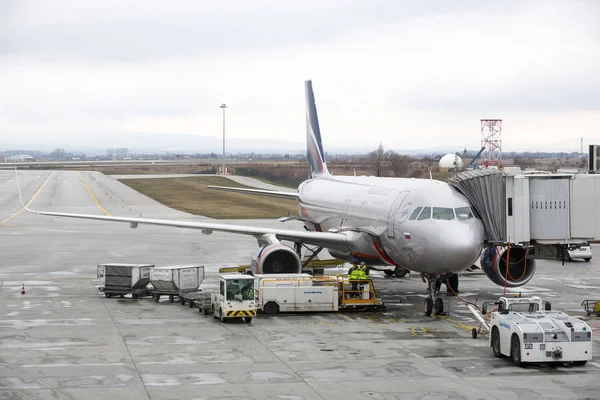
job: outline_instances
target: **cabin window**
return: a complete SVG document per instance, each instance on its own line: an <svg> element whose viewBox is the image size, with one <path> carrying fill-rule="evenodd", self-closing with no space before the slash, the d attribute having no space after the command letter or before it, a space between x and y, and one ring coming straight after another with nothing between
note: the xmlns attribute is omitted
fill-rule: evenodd
<svg viewBox="0 0 600 400"><path fill-rule="evenodd" d="M419 220L423 220L431 218L431 208L429 207L424 207L422 211L417 219Z"/></svg>
<svg viewBox="0 0 600 400"><path fill-rule="evenodd" d="M409 220L415 220L421 211L423 207L417 207L412 213L410 217L409 216Z"/></svg>
<svg viewBox="0 0 600 400"><path fill-rule="evenodd" d="M470 207L461 207L455 209L456 215L459 220L466 220L471 219L474 217Z"/></svg>

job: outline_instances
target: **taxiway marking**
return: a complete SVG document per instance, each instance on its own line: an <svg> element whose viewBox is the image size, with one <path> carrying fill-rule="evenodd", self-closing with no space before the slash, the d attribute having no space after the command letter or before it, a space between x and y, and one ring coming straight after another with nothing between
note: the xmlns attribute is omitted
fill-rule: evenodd
<svg viewBox="0 0 600 400"><path fill-rule="evenodd" d="M0 223L2 225L3 225L11 219L19 214L26 209L24 208L29 206L40 192L54 173L53 171L48 177L42 184L38 189L33 196L25 206Z"/></svg>
<svg viewBox="0 0 600 400"><path fill-rule="evenodd" d="M93 193L91 189L88 185L83 178L82 174L79 171L78 175L79 173L80 178L86 189L91 198L99 209L107 216L111 216L111 213L107 211L107 210L103 208Z"/></svg>

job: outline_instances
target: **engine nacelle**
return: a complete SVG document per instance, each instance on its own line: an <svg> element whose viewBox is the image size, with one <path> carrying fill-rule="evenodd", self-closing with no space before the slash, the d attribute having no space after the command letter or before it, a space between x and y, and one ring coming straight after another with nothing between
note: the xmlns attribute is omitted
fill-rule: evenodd
<svg viewBox="0 0 600 400"><path fill-rule="evenodd" d="M252 272L255 274L268 274L291 273L293 274L302 272L302 266L300 258L294 250L287 246L279 243L278 243L260 247L251 262Z"/></svg>
<svg viewBox="0 0 600 400"><path fill-rule="evenodd" d="M529 282L534 275L536 267L535 260L525 257L527 249L520 247L510 247L510 260L508 264L508 274L507 271L507 262L506 258L508 250L504 248L498 248L491 250L485 250L481 257L481 265L484 272L490 280L500 286L505 286L505 281L507 287L519 287Z"/></svg>

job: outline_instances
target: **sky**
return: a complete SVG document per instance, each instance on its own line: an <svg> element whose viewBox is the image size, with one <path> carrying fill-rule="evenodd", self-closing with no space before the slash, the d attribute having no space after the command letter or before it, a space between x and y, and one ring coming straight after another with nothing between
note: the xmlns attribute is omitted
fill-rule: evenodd
<svg viewBox="0 0 600 400"><path fill-rule="evenodd" d="M398 151L448 145L478 149L480 145L480 118L503 118L503 148L508 151L557 149L578 152L581 136L585 145L600 141L600 2L594 0L416 1L353 0L255 1L154 0L0 0L0 139L25 141L33 147L39 140L68 140L75 137L101 144L103 135L133 133L157 134L178 133L222 137L222 103L226 103L226 129L228 137L274 139L303 143L305 136L304 79L313 81L324 145L348 146L370 150L380 144Z"/></svg>

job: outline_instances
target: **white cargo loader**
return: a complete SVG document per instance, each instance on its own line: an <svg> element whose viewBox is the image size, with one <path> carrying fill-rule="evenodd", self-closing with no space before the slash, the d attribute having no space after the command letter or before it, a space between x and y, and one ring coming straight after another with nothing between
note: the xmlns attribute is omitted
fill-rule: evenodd
<svg viewBox="0 0 600 400"><path fill-rule="evenodd" d="M313 276L306 274L289 274L285 276L281 274L260 274L255 277L255 287L257 295L257 308L267 314L275 314L279 312L334 312L344 308L373 309L377 310L383 307L382 301L376 297L375 290L371 279L355 280L348 280L346 276L338 275Z"/></svg>
<svg viewBox="0 0 600 400"><path fill-rule="evenodd" d="M550 362L571 362L576 365L585 365L592 357L592 332L589 326L583 321L558 311L550 311L549 303L546 303L546 310L542 311L543 302L538 296L516 298L500 297L498 304L498 310L492 312L490 321L491 333L489 343L496 357L510 356L515 365L519 366L523 363Z"/></svg>
<svg viewBox="0 0 600 400"><path fill-rule="evenodd" d="M332 311L338 311L339 301L338 285L324 285L314 286L314 277L309 274L269 274L260 274L255 276L255 286L258 296L258 307L263 310L266 314L275 314L279 312Z"/></svg>

